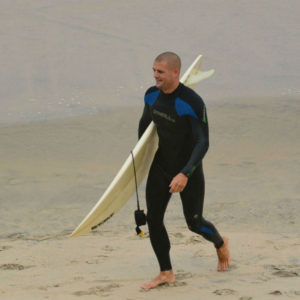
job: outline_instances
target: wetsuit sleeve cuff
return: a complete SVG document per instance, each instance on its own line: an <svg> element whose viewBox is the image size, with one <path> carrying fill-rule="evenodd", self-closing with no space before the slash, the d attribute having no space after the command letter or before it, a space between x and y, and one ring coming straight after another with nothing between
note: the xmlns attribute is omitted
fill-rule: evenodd
<svg viewBox="0 0 300 300"><path fill-rule="evenodd" d="M180 172L182 173L188 177L189 178L190 178L196 168L196 166L191 166L193 167L189 169L185 168Z"/></svg>

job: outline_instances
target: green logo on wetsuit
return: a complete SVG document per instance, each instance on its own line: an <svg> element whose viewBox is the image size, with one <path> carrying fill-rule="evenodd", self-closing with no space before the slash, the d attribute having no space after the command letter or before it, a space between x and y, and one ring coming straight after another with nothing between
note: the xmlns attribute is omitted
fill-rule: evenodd
<svg viewBox="0 0 300 300"><path fill-rule="evenodd" d="M206 110L204 106L203 111L203 115L202 119L203 123L207 123L206 114Z"/></svg>
<svg viewBox="0 0 300 300"><path fill-rule="evenodd" d="M190 172L189 172L185 175L188 177L190 177L192 173L193 173L196 168L195 164L191 169Z"/></svg>

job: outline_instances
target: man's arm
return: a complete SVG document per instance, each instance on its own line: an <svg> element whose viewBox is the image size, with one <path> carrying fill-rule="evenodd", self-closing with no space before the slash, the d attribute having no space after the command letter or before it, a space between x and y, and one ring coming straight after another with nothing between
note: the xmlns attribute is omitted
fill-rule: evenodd
<svg viewBox="0 0 300 300"><path fill-rule="evenodd" d="M138 135L139 140L151 122L152 120L150 110L148 104L145 104L145 105L142 116L139 122Z"/></svg>
<svg viewBox="0 0 300 300"><path fill-rule="evenodd" d="M195 142L195 146L193 150L190 158L188 162L184 167L181 172L174 177L169 186L170 188L170 193L182 192L186 186L189 178L193 173L202 160L209 147L208 132L208 128L207 124L201 124L202 120L197 120L190 116L190 120L192 128L192 132Z"/></svg>
<svg viewBox="0 0 300 300"><path fill-rule="evenodd" d="M193 172L200 163L204 157L209 147L209 141L208 128L207 119L201 119L197 120L193 117L189 117L190 123L191 125L193 138L195 142L195 145L189 160L188 162L182 170L181 173L185 174L188 178L191 176Z"/></svg>
<svg viewBox="0 0 300 300"><path fill-rule="evenodd" d="M209 139L207 119L206 114L205 107L203 108L202 118L196 119L193 117L189 116L189 119L191 126L193 138L195 142L195 145L189 160L181 172L174 177L169 186L170 188L169 192L172 193L179 192L183 191L187 183L189 178L200 163L205 155L208 149L209 145Z"/></svg>

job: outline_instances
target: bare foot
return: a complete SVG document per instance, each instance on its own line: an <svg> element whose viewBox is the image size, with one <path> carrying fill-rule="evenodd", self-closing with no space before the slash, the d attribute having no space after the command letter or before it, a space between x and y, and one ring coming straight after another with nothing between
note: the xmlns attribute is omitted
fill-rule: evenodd
<svg viewBox="0 0 300 300"><path fill-rule="evenodd" d="M159 285L166 284L170 284L175 282L175 276L172 269L167 271L162 271L157 277L150 281L145 283L140 287L145 290L149 290L158 287Z"/></svg>
<svg viewBox="0 0 300 300"><path fill-rule="evenodd" d="M221 248L217 249L218 263L218 271L224 271L228 269L230 265L231 259L230 255L229 246L228 247L229 242L227 237L222 237L224 241L224 243Z"/></svg>

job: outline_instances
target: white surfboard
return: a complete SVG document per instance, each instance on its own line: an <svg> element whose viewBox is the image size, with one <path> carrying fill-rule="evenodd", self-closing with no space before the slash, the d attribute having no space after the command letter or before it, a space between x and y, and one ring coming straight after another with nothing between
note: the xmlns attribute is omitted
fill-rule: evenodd
<svg viewBox="0 0 300 300"><path fill-rule="evenodd" d="M131 197L135 192L135 185L134 172L131 153L130 154L117 174L100 199L71 235L73 237L81 235L89 232L102 224L115 214ZM158 146L158 138L155 125L152 121L132 151L134 156L137 180L137 184L139 185L147 175ZM202 59L202 55L199 55L181 78L180 81L186 85L192 87L197 83L213 75L214 70L204 72L200 71Z"/></svg>

